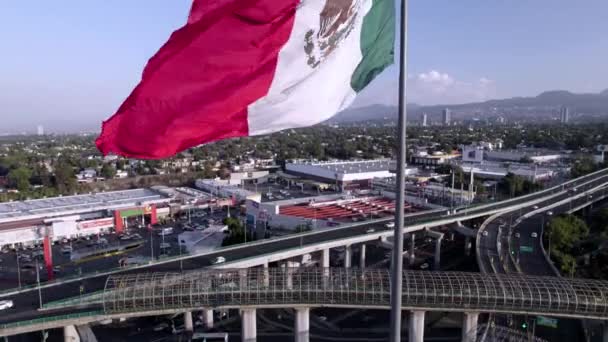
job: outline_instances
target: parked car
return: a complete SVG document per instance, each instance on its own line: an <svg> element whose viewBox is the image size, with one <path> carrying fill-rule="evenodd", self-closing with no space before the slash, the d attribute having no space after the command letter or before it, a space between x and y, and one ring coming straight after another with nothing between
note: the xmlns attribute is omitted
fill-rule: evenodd
<svg viewBox="0 0 608 342"><path fill-rule="evenodd" d="M535 232L532 232L531 235L532 238L537 238L538 236L539 235Z"/></svg>

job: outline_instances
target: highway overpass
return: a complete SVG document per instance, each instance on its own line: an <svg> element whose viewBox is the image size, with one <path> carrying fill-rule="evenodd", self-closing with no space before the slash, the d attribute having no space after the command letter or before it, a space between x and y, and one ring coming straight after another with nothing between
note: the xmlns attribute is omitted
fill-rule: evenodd
<svg viewBox="0 0 608 342"><path fill-rule="evenodd" d="M182 273L141 273L108 277L103 291L88 296L78 297L48 304L46 312L56 320L36 321L0 325L0 336L68 325L78 325L110 318L151 316L212 309L237 308L247 310L266 308L283 308L290 307L298 309L320 307L390 309L390 272L384 269L304 268L243 269L190 271ZM403 271L403 309L414 312L441 311L463 312L475 318L475 326L478 313L515 313L525 315L545 315L561 317L608 319L608 281L515 275L484 275L479 273ZM424 321L424 314L418 316ZM70 318L64 315L77 315Z"/></svg>

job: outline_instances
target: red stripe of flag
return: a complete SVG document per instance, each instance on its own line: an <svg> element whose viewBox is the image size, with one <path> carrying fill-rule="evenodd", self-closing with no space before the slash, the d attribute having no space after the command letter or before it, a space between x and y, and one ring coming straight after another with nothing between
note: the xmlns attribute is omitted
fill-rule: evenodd
<svg viewBox="0 0 608 342"><path fill-rule="evenodd" d="M248 135L247 106L266 95L273 79L280 49L287 41L292 31L298 0L194 0L187 24L173 33L165 45L149 60L139 84L111 118L103 123L102 132L95 144L104 155L110 153L137 158L155 159L168 157L188 148L220 139Z"/></svg>

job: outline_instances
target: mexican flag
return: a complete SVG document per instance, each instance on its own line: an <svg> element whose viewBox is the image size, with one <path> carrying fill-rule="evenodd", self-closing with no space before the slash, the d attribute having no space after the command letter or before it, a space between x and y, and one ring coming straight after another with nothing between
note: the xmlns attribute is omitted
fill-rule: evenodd
<svg viewBox="0 0 608 342"><path fill-rule="evenodd" d="M103 154L112 153L129 157L154 159L168 157L188 148L220 139L272 133L283 129L310 126L324 121L349 105L360 91L364 88L387 66L393 62L393 48L395 32L394 0L194 0L186 25L174 32L169 39L149 61L143 72L141 81L112 117L103 123L102 132L95 143Z"/></svg>

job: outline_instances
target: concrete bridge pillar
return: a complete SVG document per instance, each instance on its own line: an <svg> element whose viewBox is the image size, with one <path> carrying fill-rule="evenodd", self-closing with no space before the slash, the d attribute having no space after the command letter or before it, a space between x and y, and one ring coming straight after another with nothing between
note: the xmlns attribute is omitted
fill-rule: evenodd
<svg viewBox="0 0 608 342"><path fill-rule="evenodd" d="M351 267L352 257L352 249L351 245L346 245L348 246L345 246L344 265L345 268L347 269Z"/></svg>
<svg viewBox="0 0 608 342"><path fill-rule="evenodd" d="M63 328L64 338L64 342L81 342L80 337L75 326L73 325L68 325L70 326L66 326Z"/></svg>
<svg viewBox="0 0 608 342"><path fill-rule="evenodd" d="M472 245L471 238L472 237L466 236L465 239L465 247L464 245L465 251L465 255L468 256L470 255Z"/></svg>
<svg viewBox="0 0 608 342"><path fill-rule="evenodd" d="M256 313L256 309L250 308L241 310L241 336L243 342L255 342L257 339Z"/></svg>
<svg viewBox="0 0 608 342"><path fill-rule="evenodd" d="M413 233L410 234L411 238L410 245L409 262L410 266L413 266L415 262L415 234Z"/></svg>
<svg viewBox="0 0 608 342"><path fill-rule="evenodd" d="M465 312L463 315L462 341L463 342L475 342L477 339L477 330L479 313L469 312Z"/></svg>
<svg viewBox="0 0 608 342"><path fill-rule="evenodd" d="M309 322L310 308L295 308L295 327L294 332L295 338L295 342L309 342Z"/></svg>
<svg viewBox="0 0 608 342"><path fill-rule="evenodd" d="M266 261L263 265L264 272L263 277L263 283L264 287L269 287L270 278L269 271L269 263Z"/></svg>
<svg viewBox="0 0 608 342"><path fill-rule="evenodd" d="M246 289L247 287L247 280L248 273L246 269L242 269L238 271L239 275L239 281L240 289Z"/></svg>
<svg viewBox="0 0 608 342"><path fill-rule="evenodd" d="M409 331L408 329L409 337L408 342L423 342L424 340L425 313L425 311L411 311L409 319Z"/></svg>
<svg viewBox="0 0 608 342"><path fill-rule="evenodd" d="M440 269L441 247L442 240L444 236L442 233L436 240L435 250L434 261L435 265L434 266L435 271Z"/></svg>
<svg viewBox="0 0 608 342"><path fill-rule="evenodd" d="M359 267L360 269L364 269L365 268L366 260L366 245L364 244L362 244L360 248L359 263Z"/></svg>
<svg viewBox="0 0 608 342"><path fill-rule="evenodd" d="M186 311L188 312L184 312L184 327L185 331L189 332L193 332L193 327L194 329L193 323L192 312L190 311Z"/></svg>
<svg viewBox="0 0 608 342"><path fill-rule="evenodd" d="M89 324L83 324L85 325L80 325L76 326L76 329L81 342L98 342L98 341L91 328Z"/></svg>
<svg viewBox="0 0 608 342"><path fill-rule="evenodd" d="M330 252L329 248L327 248L322 250L322 264L321 262L323 269L323 286L324 288L328 287L329 281L329 276L330 256Z"/></svg>
<svg viewBox="0 0 608 342"><path fill-rule="evenodd" d="M203 309L202 312L202 319L203 327L206 329L212 329L214 325L213 309Z"/></svg>

